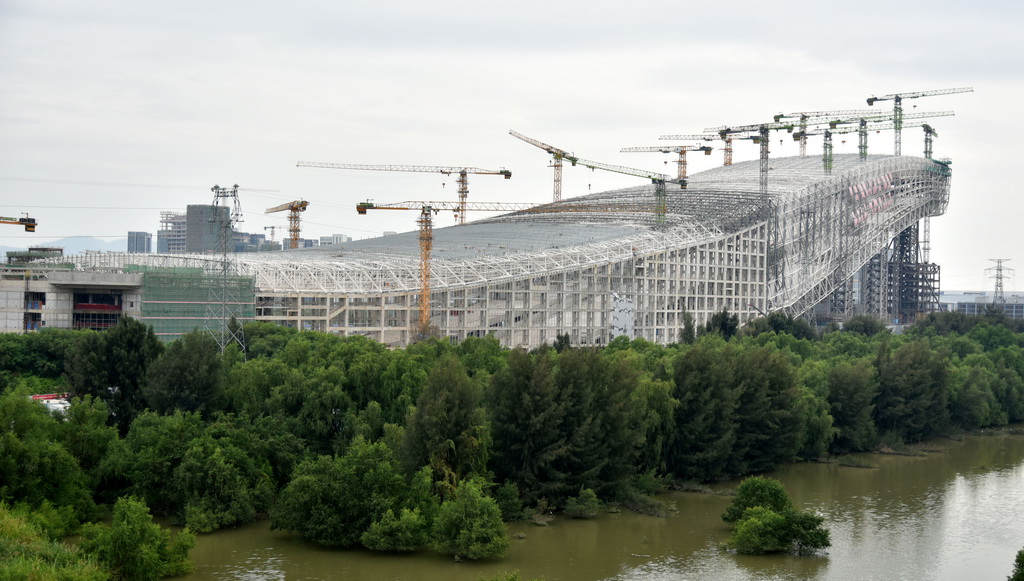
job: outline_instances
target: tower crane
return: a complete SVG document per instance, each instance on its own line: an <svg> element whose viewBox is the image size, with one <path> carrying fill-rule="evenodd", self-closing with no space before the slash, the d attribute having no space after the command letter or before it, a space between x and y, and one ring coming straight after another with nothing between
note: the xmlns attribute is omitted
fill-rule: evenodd
<svg viewBox="0 0 1024 581"><path fill-rule="evenodd" d="M794 129L793 123L771 122L739 126L726 126L704 129L708 132L712 131L717 132L722 140L728 143L731 136L743 139L749 139L760 146L760 173L759 188L763 198L767 198L768 182L769 133L773 130L785 130L792 133ZM731 166L731 150L726 164ZM662 140L672 136L662 136Z"/></svg>
<svg viewBox="0 0 1024 581"><path fill-rule="evenodd" d="M794 140L806 139L809 135L824 135L823 165L826 175L831 175L833 156L833 148L832 139L833 135L857 132L859 136L858 148L861 160L867 159L867 136L869 130L881 131L895 128L895 123L890 122L872 125L865 119L861 119L856 127L833 127L797 132L793 136ZM925 126L924 124L903 125L908 127ZM926 148L930 147L926 129Z"/></svg>
<svg viewBox="0 0 1024 581"><path fill-rule="evenodd" d="M562 163L563 158L569 160L571 164L575 166L578 159L569 152L549 145L524 135L513 130L510 130L510 135L546 151L553 156L553 161L552 165L554 172L553 201L556 203L561 201Z"/></svg>
<svg viewBox="0 0 1024 581"><path fill-rule="evenodd" d="M722 135L718 134L706 134L702 135L661 135L658 140L664 140L683 141L696 140L711 141L722 140L724 144L724 165L728 166L732 164L732 160L733 146L732 148L733 134Z"/></svg>
<svg viewBox="0 0 1024 581"><path fill-rule="evenodd" d="M37 224L36 220L27 216L20 218L0 216L0 224L18 225L23 226L26 232L35 232L35 228Z"/></svg>
<svg viewBox="0 0 1024 581"><path fill-rule="evenodd" d="M667 206L667 200L665 186L666 182L675 183L685 187L685 179L674 179L667 175L656 172L603 163L579 158L567 152L525 136L514 131L510 131L510 134L529 143L547 151L555 157L555 202L561 201L561 159L568 159L573 166L580 165L595 170L602 170L649 179L655 184L656 211L658 215L658 223L664 223L664 216Z"/></svg>
<svg viewBox="0 0 1024 581"><path fill-rule="evenodd" d="M894 127L894 155L901 156L901 135L902 123L904 118L902 106L903 99L919 98L923 97L973 92L973 88L969 87L963 88L957 88L899 93L876 97L872 96L867 99L867 104L872 107L875 102L889 100L894 102L893 116L892 116Z"/></svg>
<svg viewBox="0 0 1024 581"><path fill-rule="evenodd" d="M282 204L266 210L266 214L287 210L289 211L289 223L290 245L290 249L297 249L300 233L300 213L306 210L308 202L300 199ZM273 229L271 231L273 237Z"/></svg>
<svg viewBox="0 0 1024 581"><path fill-rule="evenodd" d="M512 177L511 171L506 169L492 170L470 167L432 166L388 165L345 164L333 163L308 162L299 161L296 167L311 167L337 169L349 169L385 171L440 173L446 175L457 174L458 192L460 203L464 206L468 198L468 174L491 175L502 175L506 180ZM465 223L465 212L461 211L456 214L457 222L460 226Z"/></svg>
<svg viewBox="0 0 1024 581"><path fill-rule="evenodd" d="M650 171L592 161L576 157L574 165L580 165L594 170L598 169L615 173L650 179L655 186L655 204L656 220L659 225L664 223L667 206L666 182L678 184L682 188L686 188L686 179L674 179L667 175Z"/></svg>
<svg viewBox="0 0 1024 581"><path fill-rule="evenodd" d="M932 159L932 150L933 138L939 136L931 125L926 123L921 125L924 132L924 157L928 159Z"/></svg>
<svg viewBox="0 0 1024 581"><path fill-rule="evenodd" d="M433 238L432 233L433 228L432 215L444 211L460 212L469 211L513 212L517 211L546 213L575 212L651 212L651 207L635 204L553 204L537 206L524 203L490 202L471 202L464 203L424 201L410 201L381 204L367 201L356 204L357 214L365 215L368 210L421 210L417 222L419 229L420 261L420 284L418 322L419 333L423 336L429 334L431 315L430 309L431 287L431 259Z"/></svg>
<svg viewBox="0 0 1024 581"><path fill-rule="evenodd" d="M630 147L622 148L620 152L647 152L678 153L679 157L677 162L678 168L677 175L681 188L686 189L687 167L687 161L686 157L687 151L702 151L706 155L710 155L713 150L712 147L704 145L686 145L684 146L672 146Z"/></svg>
<svg viewBox="0 0 1024 581"><path fill-rule="evenodd" d="M871 117L878 117L877 111L871 110L838 110L836 111L813 111L776 114L773 118L777 123L783 119L798 119L797 131L802 132L807 132L809 124L816 124L820 119L832 123L837 119L854 117L858 118ZM806 156L806 133L800 140L800 156Z"/></svg>
<svg viewBox="0 0 1024 581"><path fill-rule="evenodd" d="M272 225L270 226L265 226L264 229L270 231L270 235L271 249L272 249L275 242L275 232L277 227L276 225Z"/></svg>

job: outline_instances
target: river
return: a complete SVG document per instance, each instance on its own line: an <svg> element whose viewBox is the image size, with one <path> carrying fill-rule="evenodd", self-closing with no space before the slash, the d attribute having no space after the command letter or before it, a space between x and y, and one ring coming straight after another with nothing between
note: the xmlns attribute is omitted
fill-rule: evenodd
<svg viewBox="0 0 1024 581"><path fill-rule="evenodd" d="M524 580L538 577L550 581L798 580L1003 579L1011 572L1016 551L1024 547L1024 436L986 436L930 443L927 456L862 455L874 468L843 467L833 464L795 464L767 474L782 481L797 507L822 514L831 533L832 548L816 556L740 556L718 549L730 534L719 516L731 500L725 495L670 492L659 497L675 509L668 518L649 517L626 512L607 513L586 521L558 518L546 527L523 522L511 524L512 546L504 559L461 563L427 550L410 555L391 555L362 550L330 550L317 547L292 534L270 531L267 520L199 537L192 553L197 570L181 580L289 580L306 579L468 581L518 570ZM737 482L726 482L719 488L734 488Z"/></svg>

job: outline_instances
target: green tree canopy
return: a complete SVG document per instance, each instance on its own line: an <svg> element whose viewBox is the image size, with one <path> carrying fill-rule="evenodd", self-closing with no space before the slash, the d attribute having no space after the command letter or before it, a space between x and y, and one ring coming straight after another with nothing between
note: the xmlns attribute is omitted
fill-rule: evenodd
<svg viewBox="0 0 1024 581"><path fill-rule="evenodd" d="M343 457L322 456L297 466L293 480L281 491L276 507L271 514L271 528L299 532L304 537L319 544L329 546L349 546L359 542L372 523L383 519L388 510L399 511L408 493L406 482L398 470L391 450L381 442L369 443L357 438Z"/></svg>
<svg viewBox="0 0 1024 581"><path fill-rule="evenodd" d="M433 528L433 536L436 550L459 558L474 559L502 556L510 545L506 526L501 518L501 511L494 500L484 495L480 483L471 479L460 481L453 497L442 504Z"/></svg>
<svg viewBox="0 0 1024 581"><path fill-rule="evenodd" d="M459 481L468 476L485 474L491 451L491 435L482 405L482 389L469 378L459 360L452 356L447 356L438 362L427 379L427 386L417 402L415 412L409 420L403 444L405 472L410 474L423 465L430 466L439 485L445 495L454 491Z"/></svg>
<svg viewBox="0 0 1024 581"><path fill-rule="evenodd" d="M172 540L169 532L153 522L145 503L132 497L123 497L115 503L111 525L95 524L84 528L81 549L93 555L111 570L115 579L132 580L155 580L163 577L181 575L191 571L193 566L188 552L195 545L195 537L187 529L177 534Z"/></svg>
<svg viewBox="0 0 1024 581"><path fill-rule="evenodd" d="M218 345L209 333L197 330L186 334L170 344L164 353L150 366L145 394L151 408L162 414L169 414L176 410L201 413L207 419L215 412L224 409L226 402L223 388L224 372Z"/></svg>

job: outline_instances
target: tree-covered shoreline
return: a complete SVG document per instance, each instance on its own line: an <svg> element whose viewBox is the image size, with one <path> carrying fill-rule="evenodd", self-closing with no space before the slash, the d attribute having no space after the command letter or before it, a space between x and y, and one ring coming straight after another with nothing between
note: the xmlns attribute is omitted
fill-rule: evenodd
<svg viewBox="0 0 1024 581"><path fill-rule="evenodd" d="M1024 329L996 313L976 318L952 313L932 314L901 335L891 335L876 321L861 317L819 336L804 322L776 313L739 328L724 311L690 343L665 346L620 337L602 349L576 348L564 341L529 352L502 348L494 338L471 338L457 344L431 339L397 350L360 337L345 338L257 323L245 325L246 358L234 347L222 355L211 337L198 331L165 346L142 323L126 318L106 332L49 330L23 335L0 335L0 501L53 539L99 518L124 497L195 532L206 532L269 516L272 525L328 546L364 546L375 550L404 551L427 546L463 559L502 555L508 541L501 519L520 518L539 507L578 507L583 497L654 511L649 496L676 481L709 482L764 472L788 462L897 446L939 436L1024 421ZM27 395L67 391L74 401L64 417L55 417Z"/></svg>

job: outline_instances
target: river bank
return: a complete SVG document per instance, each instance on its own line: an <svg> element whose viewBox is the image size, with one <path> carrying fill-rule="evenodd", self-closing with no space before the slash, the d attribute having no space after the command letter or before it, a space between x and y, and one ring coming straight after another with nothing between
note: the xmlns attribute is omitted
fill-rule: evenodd
<svg viewBox="0 0 1024 581"><path fill-rule="evenodd" d="M200 537L193 554L197 570L182 581L308 579L470 581L518 569L524 579L539 577L549 581L571 580L660 581L692 579L760 580L819 579L825 580L1006 578L1024 533L1024 436L995 435L933 442L924 456L878 454L860 455L875 468L846 467L833 463L792 464L768 474L782 482L798 507L822 513L831 532L833 546L826 552L811 557L735 555L718 549L730 533L719 516L731 500L728 495L673 491L659 497L674 509L665 517L649 517L628 512L604 513L589 521L555 518L547 527L525 522L510 524L512 545L505 559L460 563L428 550L400 556L361 550L326 550L293 535L271 530L266 520ZM714 491L726 492L738 484L732 481L712 485Z"/></svg>

